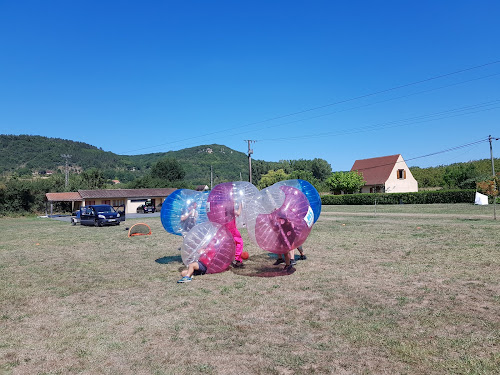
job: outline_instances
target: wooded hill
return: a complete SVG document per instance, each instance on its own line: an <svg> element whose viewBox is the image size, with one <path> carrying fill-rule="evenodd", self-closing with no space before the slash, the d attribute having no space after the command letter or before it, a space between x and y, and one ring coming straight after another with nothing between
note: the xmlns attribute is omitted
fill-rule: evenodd
<svg viewBox="0 0 500 375"><path fill-rule="evenodd" d="M71 173L78 172L92 168L99 168L107 178L128 182L145 175L157 161L167 158L174 158L179 162L186 173L185 180L194 185L209 184L212 168L214 183L219 181L248 180L248 160L247 155L218 144L205 145L174 151L136 155L119 155L112 152L107 152L94 146L81 142L40 136L24 135L0 135L0 172L5 176L14 173L19 175L44 174L48 172L64 173L66 159L60 155L72 155L68 160ZM256 166L265 165L272 169L276 163L255 160Z"/></svg>
<svg viewBox="0 0 500 375"><path fill-rule="evenodd" d="M205 145L174 151L136 155L119 155L82 142L40 136L24 135L0 135L0 171L4 177L14 173L21 176L27 176L35 173L44 174L48 171L64 173L66 159L60 155L72 155L68 160L71 173L76 173L93 168L101 170L105 178L126 183L146 175L154 164L166 158L174 158L179 162L185 172L184 182L191 185L210 185L211 171L213 171L213 184L227 181L244 180L248 181L248 155L217 144ZM419 183L419 188L432 187L444 187L475 188L476 181L487 179L492 173L490 159L427 168L411 167L412 173ZM262 174L281 168L290 173L290 168L294 161L282 162L268 162L252 158L253 181L257 182ZM498 171L500 160L496 158L495 163Z"/></svg>

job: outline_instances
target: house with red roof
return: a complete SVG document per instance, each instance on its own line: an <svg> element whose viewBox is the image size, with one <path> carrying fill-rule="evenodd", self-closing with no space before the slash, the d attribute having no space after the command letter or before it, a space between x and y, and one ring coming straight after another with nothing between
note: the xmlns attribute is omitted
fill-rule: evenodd
<svg viewBox="0 0 500 375"><path fill-rule="evenodd" d="M356 171L361 174L366 182L360 191L363 193L377 193L381 192L389 193L414 192L418 192L418 183L412 175L401 154L358 160L356 160L350 171Z"/></svg>

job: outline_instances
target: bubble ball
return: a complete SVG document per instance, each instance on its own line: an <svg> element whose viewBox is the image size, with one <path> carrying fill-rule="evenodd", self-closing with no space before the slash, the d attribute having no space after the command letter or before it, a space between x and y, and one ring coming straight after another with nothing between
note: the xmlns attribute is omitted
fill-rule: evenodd
<svg viewBox="0 0 500 375"><path fill-rule="evenodd" d="M254 197L252 201L248 203L244 213L245 215L245 220L248 234L253 243L257 243L255 235L255 226L258 216L262 214L270 214L282 206L285 200L285 193L277 186L272 186L262 190L257 194Z"/></svg>
<svg viewBox="0 0 500 375"><path fill-rule="evenodd" d="M301 192L305 194L313 211L314 215L314 223L317 221L321 213L321 208L322 208L320 195L316 189L312 184L305 180L299 179L295 179L291 180L280 181L274 185L282 186L285 185L294 187L301 191Z"/></svg>
<svg viewBox="0 0 500 375"><path fill-rule="evenodd" d="M161 221L164 228L169 233L177 235L184 235L197 224L208 221L206 209L207 204L208 192L200 192L188 189L178 189L169 195L162 204L161 215Z"/></svg>
<svg viewBox="0 0 500 375"><path fill-rule="evenodd" d="M300 190L290 186L273 186L268 189L282 191L285 197L281 206L270 213L261 213L256 217L254 231L254 237L257 245L263 249L278 254L283 254L303 244L307 238L314 222L314 214L309 204L307 197ZM273 190L272 195L276 194Z"/></svg>
<svg viewBox="0 0 500 375"><path fill-rule="evenodd" d="M229 182L220 184L214 187L210 192L207 201L207 215L209 220L224 225L236 219L237 225L239 227L245 226L243 210L253 199L253 197L259 193L258 189L251 183L242 181L235 182Z"/></svg>
<svg viewBox="0 0 500 375"><path fill-rule="evenodd" d="M243 181L237 181L232 183L233 184L233 188L232 192L235 212L239 211L239 215L236 216L236 225L239 229L246 226L246 215L245 213L248 207L254 199L259 193L259 189L249 182Z"/></svg>
<svg viewBox="0 0 500 375"><path fill-rule="evenodd" d="M209 221L223 225L235 220L234 203L232 194L233 186L231 181L226 183L218 184L209 193L207 201L207 216Z"/></svg>
<svg viewBox="0 0 500 375"><path fill-rule="evenodd" d="M181 249L181 255L183 263L187 266L194 261L202 261L207 267L207 273L217 273L225 271L234 259L235 253L235 244L232 235L223 225L208 221L194 227L185 235Z"/></svg>

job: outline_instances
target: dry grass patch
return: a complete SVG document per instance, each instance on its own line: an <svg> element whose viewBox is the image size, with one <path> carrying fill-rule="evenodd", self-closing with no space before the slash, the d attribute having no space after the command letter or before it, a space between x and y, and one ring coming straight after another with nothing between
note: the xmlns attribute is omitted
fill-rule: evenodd
<svg viewBox="0 0 500 375"><path fill-rule="evenodd" d="M500 366L500 260L500 225L469 204L460 208L443 205L436 214L433 207L410 207L391 207L396 212L373 212L371 208L326 206L305 245L306 261L298 261L295 272L287 273L272 265L274 258L251 244L244 231L245 249L251 254L244 269L234 269L224 273L197 277L189 284L176 284L182 266L178 249L182 239L164 232L158 217L143 219L152 229L152 235L128 238L124 226L99 228L76 226L46 219L0 219L0 230L3 236L0 249L0 374L312 374L378 374L382 373L431 374L495 374ZM128 220L127 227L136 221Z"/></svg>

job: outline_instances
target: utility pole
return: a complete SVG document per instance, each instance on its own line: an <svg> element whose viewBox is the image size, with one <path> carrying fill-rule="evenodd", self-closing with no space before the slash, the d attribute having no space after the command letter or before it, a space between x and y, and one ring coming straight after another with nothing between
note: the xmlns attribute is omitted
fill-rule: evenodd
<svg viewBox="0 0 500 375"><path fill-rule="evenodd" d="M251 149L251 145L252 141L254 143L257 141L253 140L246 140L244 141L248 143L248 152L249 170L249 182L252 183L252 173L251 160L251 156L253 153L253 149Z"/></svg>
<svg viewBox="0 0 500 375"><path fill-rule="evenodd" d="M65 159L65 187L67 190L69 183L69 166L68 161L70 157L71 159L71 155L65 154L61 154L61 157Z"/></svg>
<svg viewBox="0 0 500 375"><path fill-rule="evenodd" d="M212 190L213 186L213 169L211 164L210 177L210 190Z"/></svg>
<svg viewBox="0 0 500 375"><path fill-rule="evenodd" d="M488 138L489 139L490 149L490 153L492 169L493 183L493 187L494 191L497 191L498 187L496 185L496 175L495 170L493 153L492 146L492 140L499 140L499 138L493 138L490 134ZM495 195L494 198L493 202L494 216L494 220L496 220L496 201L497 197Z"/></svg>

